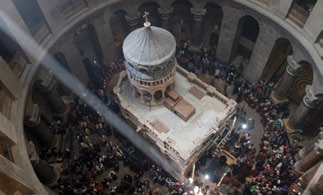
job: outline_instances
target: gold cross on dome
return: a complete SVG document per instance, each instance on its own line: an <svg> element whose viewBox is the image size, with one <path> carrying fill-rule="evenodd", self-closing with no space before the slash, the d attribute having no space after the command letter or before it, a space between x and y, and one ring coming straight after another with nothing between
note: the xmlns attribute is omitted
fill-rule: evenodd
<svg viewBox="0 0 323 195"><path fill-rule="evenodd" d="M143 17L144 19L145 17L145 21L148 22L149 22L148 19L149 12L145 11Z"/></svg>

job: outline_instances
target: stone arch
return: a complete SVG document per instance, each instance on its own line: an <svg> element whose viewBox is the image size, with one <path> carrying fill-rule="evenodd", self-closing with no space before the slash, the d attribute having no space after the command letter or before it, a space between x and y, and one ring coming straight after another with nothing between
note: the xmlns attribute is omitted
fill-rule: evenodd
<svg viewBox="0 0 323 195"><path fill-rule="evenodd" d="M188 39L190 39L191 30L192 26L191 18L192 18L190 9L193 7L191 2L184 0L176 0L170 5L174 8L173 17L170 22L171 29L170 30L177 40L178 41Z"/></svg>
<svg viewBox="0 0 323 195"><path fill-rule="evenodd" d="M142 16L143 15L145 11L149 12L148 20L150 21L152 25L156 26L160 26L160 20L158 10L159 6L160 8L159 4L153 1L148 1L143 3L142 3L138 9L138 10ZM139 23L142 24L145 22L143 17L140 17Z"/></svg>
<svg viewBox="0 0 323 195"><path fill-rule="evenodd" d="M222 26L223 12L222 7L217 4L213 3L208 3L203 7L206 9L206 13L204 17L203 24L203 26L204 32L202 36L202 41L206 44L204 45L208 45L211 47L217 46L218 41L220 34L221 24Z"/></svg>
<svg viewBox="0 0 323 195"><path fill-rule="evenodd" d="M38 4L37 0L23 1L25 0L13 0L13 2L18 11L20 15L24 21L31 34L34 35L44 24L48 29L48 25L46 24L46 20L41 9Z"/></svg>
<svg viewBox="0 0 323 195"><path fill-rule="evenodd" d="M289 99L290 99L295 102L299 103L302 102L303 98L305 94L305 88L307 85L311 85L313 81L313 71L312 66L309 62L305 61L301 61L297 64L301 65L298 71L298 75L296 77L293 83L289 92Z"/></svg>
<svg viewBox="0 0 323 195"><path fill-rule="evenodd" d="M237 29L235 35L233 48L231 52L230 60L231 60L236 56L240 55L244 57L242 58L248 59L252 56L253 48L257 40L259 33L260 28L259 27L259 23L254 17L249 15L245 15L240 18L238 22Z"/></svg>
<svg viewBox="0 0 323 195"><path fill-rule="evenodd" d="M110 26L112 33L113 39L115 44L118 43L120 44L128 34L128 29L127 22L125 18L125 17L127 14L128 13L124 10L120 9L113 12L113 13L110 17L109 24L110 22Z"/></svg>
<svg viewBox="0 0 323 195"><path fill-rule="evenodd" d="M142 97L143 103L148 105L151 104L152 99L152 95L149 91L145 90L141 90Z"/></svg>
<svg viewBox="0 0 323 195"><path fill-rule="evenodd" d="M271 81L275 82L281 77L284 72L286 68L287 61L287 56L292 54L293 52L293 48L289 40L285 38L280 38L276 40L266 64L260 77L260 79L264 80L266 82L271 82Z"/></svg>
<svg viewBox="0 0 323 195"><path fill-rule="evenodd" d="M154 91L154 98L156 103L161 102L163 99L163 91L161 90L156 90L158 91Z"/></svg>
<svg viewBox="0 0 323 195"><path fill-rule="evenodd" d="M74 34L74 40L80 54L82 56L85 58L89 58L95 60L101 64L103 64L103 54L100 48L100 44L98 40L97 34L95 28L92 24L86 24L81 25Z"/></svg>

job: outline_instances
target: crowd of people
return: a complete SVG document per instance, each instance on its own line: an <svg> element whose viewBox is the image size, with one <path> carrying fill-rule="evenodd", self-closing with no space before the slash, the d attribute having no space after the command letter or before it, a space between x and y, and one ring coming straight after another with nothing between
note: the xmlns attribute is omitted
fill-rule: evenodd
<svg viewBox="0 0 323 195"><path fill-rule="evenodd" d="M56 148L45 148L41 153L41 158L51 162L59 162L63 164L63 170L57 183L53 188L60 194L160 194L162 190L155 185L167 189L168 194L172 195L181 194L189 194L193 192L180 182L169 175L151 159L147 158L117 131L114 131L99 112L91 108L76 94L72 94L73 98L72 108L67 118L61 119L56 123L53 130L61 133L66 138L66 145L62 151ZM249 132L237 127L236 134L241 136L239 140L241 147L236 149L237 161L223 179L221 183L236 187L231 194L284 194L288 192L291 182L290 173L294 160L295 149L289 144L281 119L288 117L288 104L282 104L274 105L269 98L275 82L266 83L261 80L257 82L250 82L242 77L243 63L237 64L227 64L217 61L214 50L204 48L197 52L188 50L188 43L184 41L178 45L176 55L179 64L188 70L197 74L208 74L212 78L210 84L214 85L215 80L223 80L224 84L223 92L226 96L235 97L238 104L244 102L261 116L261 122L264 127L264 133L258 151L250 138ZM115 112L119 112L117 105L113 104L107 92L107 87L112 76L124 69L122 56L118 62L114 62L107 66L101 66L96 63L88 86L89 90L103 101ZM245 121L246 112L240 105L236 115L241 122ZM227 86L232 87L232 93L228 94ZM126 174L120 169L130 169Z"/></svg>
<svg viewBox="0 0 323 195"><path fill-rule="evenodd" d="M210 84L214 86L215 79L219 79L224 81L224 95L229 97L227 89L229 85L232 89L232 94L229 96L236 99L237 104L244 102L257 113L260 115L264 131L258 151L251 139L249 128L244 129L240 127L236 127L236 133L239 138L239 148L235 148L234 153L238 159L237 163L231 166L232 171L227 173L222 182L223 184L227 184L237 187L230 192L233 194L287 194L293 181L290 174L294 161L293 157L298 149L290 145L285 129L284 130L282 119L287 118L289 114L288 103L273 104L270 99L270 95L273 90L275 82L277 82L275 78L266 83L262 80L251 82L244 78L242 73L243 69L243 60L240 60L240 64L227 64L217 61L213 50L203 49L197 52L189 51L187 42L183 42L178 48L178 63L189 71L199 74L209 74L212 78ZM237 116L240 122L239 125L248 123L244 109L244 103L237 110ZM243 186L243 192L236 190ZM259 132L259 129L254 130Z"/></svg>

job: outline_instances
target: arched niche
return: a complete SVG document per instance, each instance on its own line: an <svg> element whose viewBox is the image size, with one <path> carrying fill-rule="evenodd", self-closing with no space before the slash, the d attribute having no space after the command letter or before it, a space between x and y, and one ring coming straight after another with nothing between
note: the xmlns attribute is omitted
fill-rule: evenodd
<svg viewBox="0 0 323 195"><path fill-rule="evenodd" d="M190 39L191 31L192 25L191 27L192 22L192 18L191 11L192 5L189 1L185 0L176 0L172 3L171 7L174 7L173 16L170 22L171 30L170 30L173 35L174 35L178 42L182 40Z"/></svg>
<svg viewBox="0 0 323 195"><path fill-rule="evenodd" d="M292 54L293 52L293 48L289 40L285 38L280 38L276 40L271 52L264 69L261 75L260 79L264 80L266 82L276 82L282 75L286 69L287 61L287 56Z"/></svg>
<svg viewBox="0 0 323 195"><path fill-rule="evenodd" d="M205 45L209 45L211 47L216 47L218 42L223 16L223 12L221 7L217 4L211 3L209 3L205 5L206 13L204 17L203 24L203 29L204 29L203 33L202 40L205 44Z"/></svg>
<svg viewBox="0 0 323 195"><path fill-rule="evenodd" d="M148 1L140 5L140 8L139 6L138 10L143 16L146 11L149 12L148 19L151 23L152 25L156 26L160 26L160 20L158 10L159 6L160 7L158 3L152 1ZM142 16L139 21L139 23L143 25L145 21L145 20Z"/></svg>
<svg viewBox="0 0 323 195"><path fill-rule="evenodd" d="M158 102L162 101L163 97L163 93L162 90L158 90L154 92L154 98L156 102Z"/></svg>
<svg viewBox="0 0 323 195"><path fill-rule="evenodd" d="M70 66L69 65L66 59L64 54L60 52L57 52L53 54L54 59L64 68L69 72L71 72Z"/></svg>
<svg viewBox="0 0 323 195"><path fill-rule="evenodd" d="M125 17L127 14L127 12L123 10L119 9L112 14L109 21L111 30L112 30L113 39L115 44L122 44L123 40L124 40L128 33L128 29L127 22L125 18Z"/></svg>
<svg viewBox="0 0 323 195"><path fill-rule="evenodd" d="M302 28L305 24L310 14L314 8L316 4L317 0L293 0L293 2L291 6L287 15L288 20L289 19L298 26Z"/></svg>
<svg viewBox="0 0 323 195"><path fill-rule="evenodd" d="M230 61L237 56L241 55L244 59L248 59L251 57L253 50L255 44L257 40L259 32L259 24L257 20L253 17L249 15L247 15L240 18L238 24L235 36L235 40L233 48L231 53L231 57Z"/></svg>
<svg viewBox="0 0 323 195"><path fill-rule="evenodd" d="M313 71L312 67L310 63L306 61L300 61L299 63L301 66L298 71L298 74L295 79L289 92L289 99L297 103L299 103L303 101L303 98L305 94L305 88L307 85L311 85L313 81Z"/></svg>
<svg viewBox="0 0 323 195"><path fill-rule="evenodd" d="M45 18L41 10L37 1L38 0L27 0L29 1L23 0L13 0L13 2L22 18L24 21L31 34L33 35L42 27L40 26L46 25L46 28L48 28Z"/></svg>
<svg viewBox="0 0 323 195"><path fill-rule="evenodd" d="M74 34L74 40L79 52L81 53L79 54L85 58L95 59L93 60L95 60L101 64L103 64L103 54L100 48L101 48L98 39L96 31L93 25L89 24L82 24L77 30Z"/></svg>

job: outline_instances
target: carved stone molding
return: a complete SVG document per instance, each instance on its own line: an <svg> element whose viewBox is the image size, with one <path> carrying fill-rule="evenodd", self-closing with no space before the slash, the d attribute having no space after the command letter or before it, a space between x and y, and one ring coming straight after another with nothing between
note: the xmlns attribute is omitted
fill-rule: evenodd
<svg viewBox="0 0 323 195"><path fill-rule="evenodd" d="M40 109L38 104L34 104L33 107L32 113L31 116L26 117L25 121L24 119L24 124L29 127L31 128L34 127L38 126L41 120L40 115Z"/></svg>
<svg viewBox="0 0 323 195"><path fill-rule="evenodd" d="M292 76L296 76L298 73L298 71L301 65L298 64L294 61L292 56L290 54L287 58L287 62L288 62L286 69L287 73L291 75Z"/></svg>
<svg viewBox="0 0 323 195"><path fill-rule="evenodd" d="M127 15L125 17L126 20L128 25L131 26L136 26L138 24L140 16L141 16L140 12L136 12L135 14Z"/></svg>
<svg viewBox="0 0 323 195"><path fill-rule="evenodd" d="M191 8L191 12L193 15L193 19L194 21L198 21L198 22L203 20L203 15L204 17L206 13L206 9L201 9Z"/></svg>
<svg viewBox="0 0 323 195"><path fill-rule="evenodd" d="M316 107L318 103L318 99L314 94L310 85L307 85L305 89L306 94L305 95L303 99L303 101L306 107L311 108L316 108Z"/></svg>
<svg viewBox="0 0 323 195"><path fill-rule="evenodd" d="M172 7L168 7L170 8L158 8L158 13L160 14L160 18L163 20L169 20L171 17L174 10L174 8Z"/></svg>

